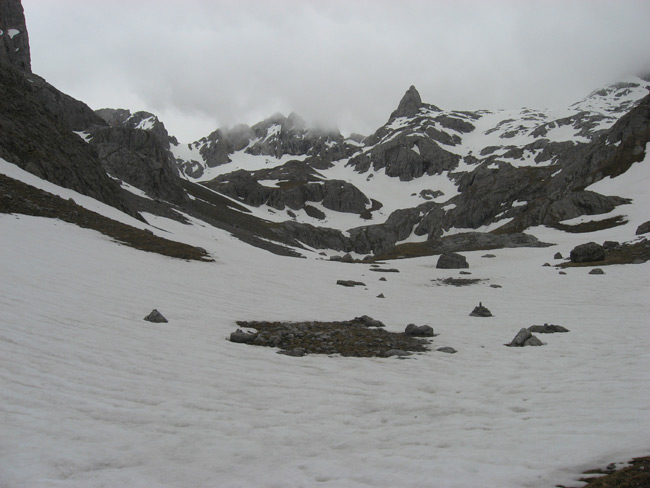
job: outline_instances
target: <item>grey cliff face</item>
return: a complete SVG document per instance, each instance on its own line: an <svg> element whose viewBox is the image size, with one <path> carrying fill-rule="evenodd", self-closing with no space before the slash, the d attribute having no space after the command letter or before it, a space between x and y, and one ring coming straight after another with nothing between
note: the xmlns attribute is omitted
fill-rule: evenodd
<svg viewBox="0 0 650 488"><path fill-rule="evenodd" d="M392 112L391 118L404 117L411 117L417 114L422 105L422 101L419 93L414 86L411 85L401 100L396 111Z"/></svg>
<svg viewBox="0 0 650 488"><path fill-rule="evenodd" d="M108 177L99 162L97 154L75 131L84 131L94 125L104 125L103 120L95 115L92 110L83 103L65 95L38 76L31 73L28 37L21 1L0 0L0 121L0 157L41 178L91 197L135 216L137 214L126 201L118 184Z"/></svg>
<svg viewBox="0 0 650 488"><path fill-rule="evenodd" d="M20 0L0 0L0 63L5 63L10 65L19 70L30 73L31 71L31 59L28 36L23 8Z"/></svg>

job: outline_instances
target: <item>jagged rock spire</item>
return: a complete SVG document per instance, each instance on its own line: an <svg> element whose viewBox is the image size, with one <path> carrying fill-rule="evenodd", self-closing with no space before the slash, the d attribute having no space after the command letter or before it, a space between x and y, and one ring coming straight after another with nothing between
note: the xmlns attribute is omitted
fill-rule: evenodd
<svg viewBox="0 0 650 488"><path fill-rule="evenodd" d="M402 98L397 109L391 116L392 118L399 117L410 117L416 115L423 104L420 95L415 87L411 86Z"/></svg>
<svg viewBox="0 0 650 488"><path fill-rule="evenodd" d="M0 0L0 62L9 64L16 68L27 72L31 72L31 61L29 43L23 7L20 0Z"/></svg>

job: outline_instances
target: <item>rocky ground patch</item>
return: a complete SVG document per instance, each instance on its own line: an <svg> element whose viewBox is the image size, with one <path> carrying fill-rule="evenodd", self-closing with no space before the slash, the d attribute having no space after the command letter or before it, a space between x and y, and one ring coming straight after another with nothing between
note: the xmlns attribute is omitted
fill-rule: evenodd
<svg viewBox="0 0 650 488"><path fill-rule="evenodd" d="M618 264L639 264L650 260L650 241L644 238L631 242L625 242L605 249L605 254L602 260L596 261L574 262L567 262L557 265L563 268L569 267L604 266Z"/></svg>
<svg viewBox="0 0 650 488"><path fill-rule="evenodd" d="M650 456L633 459L627 466L620 469L613 463L609 465L604 469L596 469L585 472L584 475L588 475L578 480L587 484L582 488L646 488L650 487ZM560 486L557 488L569 488L564 486Z"/></svg>
<svg viewBox="0 0 650 488"><path fill-rule="evenodd" d="M464 278L460 278L448 277L450 278L438 279L432 280L432 282L439 286L455 286L459 287L464 286L468 286L476 284L487 281L488 280L482 279Z"/></svg>
<svg viewBox="0 0 650 488"><path fill-rule="evenodd" d="M279 348L279 353L294 356L302 356L308 354L320 354L363 357L377 357L406 356L418 352L429 351L430 340L419 338L407 333L399 333L389 332L383 329L382 323L364 315L348 321L278 322L256 321L236 321L239 327L256 330L250 332L239 330L231 334L230 338L232 342L246 343L252 345Z"/></svg>

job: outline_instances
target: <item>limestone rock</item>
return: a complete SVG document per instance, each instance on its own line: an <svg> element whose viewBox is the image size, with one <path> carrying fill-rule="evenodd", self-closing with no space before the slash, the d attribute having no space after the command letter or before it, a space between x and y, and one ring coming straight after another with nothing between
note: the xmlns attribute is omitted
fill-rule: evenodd
<svg viewBox="0 0 650 488"><path fill-rule="evenodd" d="M157 309L153 309L152 312L145 317L144 320L147 321L155 323L167 323L168 321Z"/></svg>
<svg viewBox="0 0 650 488"><path fill-rule="evenodd" d="M405 329L405 334L418 337L434 337L434 332L433 328L428 325L417 326L414 324L408 324Z"/></svg>
<svg viewBox="0 0 650 488"><path fill-rule="evenodd" d="M524 342L523 346L541 346L545 344L540 340L540 339L535 336L531 336Z"/></svg>
<svg viewBox="0 0 650 488"><path fill-rule="evenodd" d="M31 61L29 41L23 8L20 0L0 0L0 63L5 63L25 72L31 72Z"/></svg>
<svg viewBox="0 0 650 488"><path fill-rule="evenodd" d="M641 235L650 232L650 221L648 221L638 226L636 230L636 235Z"/></svg>
<svg viewBox="0 0 650 488"><path fill-rule="evenodd" d="M418 91L414 86L410 86L399 103L398 107L391 116L391 118L404 117L411 117L417 114L422 105L422 101Z"/></svg>
<svg viewBox="0 0 650 488"><path fill-rule="evenodd" d="M576 246L571 252L570 255L571 262L576 263L595 262L604 260L606 255L604 247L594 242L590 242Z"/></svg>
<svg viewBox="0 0 650 488"><path fill-rule="evenodd" d="M382 322L371 317L367 315L363 315L359 317L355 317L352 321L353 323L362 325L365 327L378 327L382 328L386 326Z"/></svg>
<svg viewBox="0 0 650 488"><path fill-rule="evenodd" d="M237 343L244 343L249 344L254 341L258 334L253 332L243 331L240 329L238 329L230 334L230 341Z"/></svg>
<svg viewBox="0 0 650 488"><path fill-rule="evenodd" d="M532 333L565 333L569 331L568 329L560 325L548 324L545 323L544 325L534 325L527 328Z"/></svg>
<svg viewBox="0 0 650 488"><path fill-rule="evenodd" d="M474 308L474 309L470 314L470 316L479 317L492 317L492 312L491 314L490 310L483 306L481 302L480 302L478 306Z"/></svg>
<svg viewBox="0 0 650 488"><path fill-rule="evenodd" d="M347 287L364 286L366 286L366 284L362 282L358 281L350 280L337 280L336 284L339 285Z"/></svg>
<svg viewBox="0 0 650 488"><path fill-rule="evenodd" d="M470 268L466 258L464 256L457 253L449 252L450 253L445 253L440 256L436 265L436 268L443 269L459 269Z"/></svg>

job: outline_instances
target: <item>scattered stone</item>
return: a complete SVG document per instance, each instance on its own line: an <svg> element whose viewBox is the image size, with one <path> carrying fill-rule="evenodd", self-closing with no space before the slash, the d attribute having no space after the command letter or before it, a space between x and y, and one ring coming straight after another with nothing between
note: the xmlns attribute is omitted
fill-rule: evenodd
<svg viewBox="0 0 650 488"><path fill-rule="evenodd" d="M549 267L551 266L550 263L547 262L543 264L543 267Z"/></svg>
<svg viewBox="0 0 650 488"><path fill-rule="evenodd" d="M544 345L542 341L532 334L530 330L526 328L519 329L520 330L509 344L505 344L509 347L539 346Z"/></svg>
<svg viewBox="0 0 650 488"><path fill-rule="evenodd" d="M481 302L480 302L478 306L474 308L474 309L470 314L470 316L479 317L492 317L492 313L485 307L483 306Z"/></svg>
<svg viewBox="0 0 650 488"><path fill-rule="evenodd" d="M366 284L362 282L351 280L337 280L336 284L339 285L347 287L364 286L366 286Z"/></svg>
<svg viewBox="0 0 650 488"><path fill-rule="evenodd" d="M589 271L590 276L591 275L603 275L606 273L600 268L594 268Z"/></svg>
<svg viewBox="0 0 650 488"><path fill-rule="evenodd" d="M561 271L557 274L562 275L566 275L567 273L563 271Z"/></svg>
<svg viewBox="0 0 650 488"><path fill-rule="evenodd" d="M530 338L526 340L523 346L543 346L544 344L539 338L535 336L531 336Z"/></svg>
<svg viewBox="0 0 650 488"><path fill-rule="evenodd" d="M433 280L431 281L435 282L440 283L444 285L459 286L457 287L463 286L467 286L478 283L485 280L478 279L458 278L449 277L449 278Z"/></svg>
<svg viewBox="0 0 650 488"><path fill-rule="evenodd" d="M437 351L445 353L454 354L458 351L453 348L454 347L445 346L437 349Z"/></svg>
<svg viewBox="0 0 650 488"><path fill-rule="evenodd" d="M648 221L638 226L636 230L636 235L639 235L644 234L650 232L650 221Z"/></svg>
<svg viewBox="0 0 650 488"><path fill-rule="evenodd" d="M519 329L520 330L509 344L506 345L509 347L523 347L524 343L533 335L530 330L526 328Z"/></svg>
<svg viewBox="0 0 650 488"><path fill-rule="evenodd" d="M580 263L601 261L605 259L606 252L604 247L594 242L590 242L575 247L570 253L570 260L574 263Z"/></svg>
<svg viewBox="0 0 650 488"><path fill-rule="evenodd" d="M527 328L532 333L565 333L570 331L563 326L551 324L545 324L543 325L534 325Z"/></svg>
<svg viewBox="0 0 650 488"><path fill-rule="evenodd" d="M336 255L334 255L330 257L330 261L335 261L340 262L351 263L355 262L355 261L349 253L342 256Z"/></svg>
<svg viewBox="0 0 650 488"><path fill-rule="evenodd" d="M155 323L167 323L168 321L157 309L153 309L152 312L145 317L144 320L147 321Z"/></svg>
<svg viewBox="0 0 650 488"><path fill-rule="evenodd" d="M382 272L399 273L399 270L395 268L371 268L370 271L378 272Z"/></svg>
<svg viewBox="0 0 650 488"><path fill-rule="evenodd" d="M378 279L380 280L378 281L387 281L386 277L382 277Z"/></svg>
<svg viewBox="0 0 650 488"><path fill-rule="evenodd" d="M470 275L473 273L465 271L460 271L459 274L464 275Z"/></svg>
<svg viewBox="0 0 650 488"><path fill-rule="evenodd" d="M556 254L555 252L554 259L563 259L563 255L559 252L557 252Z"/></svg>
<svg viewBox="0 0 650 488"><path fill-rule="evenodd" d="M433 328L428 325L417 326L414 324L408 324L405 329L405 334L412 336L419 337L434 337L434 332Z"/></svg>
<svg viewBox="0 0 650 488"><path fill-rule="evenodd" d="M447 253L441 254L439 258L437 263L436 268L443 269L460 269L469 268L469 264L464 256L457 253L449 252L451 253Z"/></svg>
<svg viewBox="0 0 650 488"><path fill-rule="evenodd" d="M386 326L382 322L371 317L367 315L362 315L364 316L356 317L351 321L356 324L359 324L365 327L380 327L382 328Z"/></svg>
<svg viewBox="0 0 650 488"><path fill-rule="evenodd" d="M490 287L492 288L499 289L497 288L502 288L502 286L497 284L491 284Z"/></svg>
<svg viewBox="0 0 650 488"><path fill-rule="evenodd" d="M288 350L282 350L278 351L278 354L283 354L288 356L297 357L301 357L305 355L306 354L304 349L299 347Z"/></svg>
<svg viewBox="0 0 650 488"><path fill-rule="evenodd" d="M409 356L413 353L404 350L396 349L390 349L390 350L382 352L379 356L386 358L395 356L402 357Z"/></svg>
<svg viewBox="0 0 650 488"><path fill-rule="evenodd" d="M493 254L486 254L481 256L483 258L494 258L497 256Z"/></svg>
<svg viewBox="0 0 650 488"><path fill-rule="evenodd" d="M383 293L379 293L381 294L377 295L377 298L385 298L384 294Z"/></svg>
<svg viewBox="0 0 650 488"><path fill-rule="evenodd" d="M238 330L230 334L230 341L237 343L244 343L248 344L253 343L258 334L253 332L245 331L238 329Z"/></svg>

